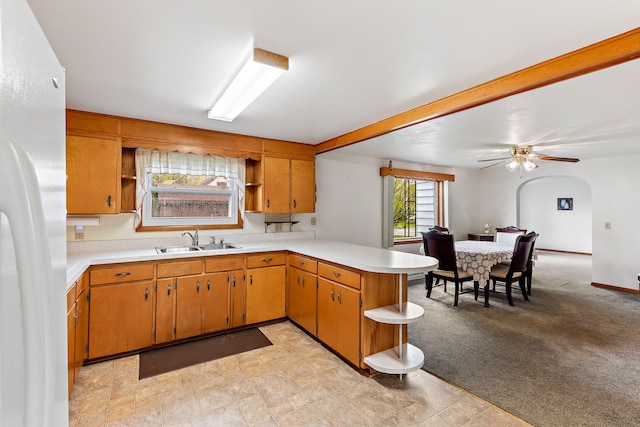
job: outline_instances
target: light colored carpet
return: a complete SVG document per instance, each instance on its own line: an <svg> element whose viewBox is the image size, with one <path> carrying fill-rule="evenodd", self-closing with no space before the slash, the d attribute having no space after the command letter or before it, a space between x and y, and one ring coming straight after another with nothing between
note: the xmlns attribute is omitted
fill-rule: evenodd
<svg viewBox="0 0 640 427"><path fill-rule="evenodd" d="M623 426L640 425L640 295L601 289L591 286L591 256L540 251L534 272L533 287L529 302L524 301L518 286L513 289L515 307L508 306L505 293L490 293L490 307L484 308L480 299L474 302L473 292L461 295L458 308L453 306L453 286L448 286L446 295L442 287L434 288L431 298L427 300L423 282L410 282L409 300L425 307L425 316L420 322L409 325L409 341L425 352L424 369L504 409L537 426ZM472 285L465 284L465 291L472 291ZM504 291L504 287L498 286L497 291Z"/></svg>

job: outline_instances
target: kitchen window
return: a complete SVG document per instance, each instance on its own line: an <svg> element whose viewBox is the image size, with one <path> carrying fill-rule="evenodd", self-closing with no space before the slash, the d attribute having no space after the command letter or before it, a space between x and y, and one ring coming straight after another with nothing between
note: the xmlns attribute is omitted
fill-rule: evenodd
<svg viewBox="0 0 640 427"><path fill-rule="evenodd" d="M383 247L390 247L401 244L422 242L421 231L427 231L435 225L445 226L446 195L449 182L455 179L453 175L389 168L381 168L380 173L383 178Z"/></svg>
<svg viewBox="0 0 640 427"><path fill-rule="evenodd" d="M243 226L241 220L244 195L244 160L219 156L201 155L187 153L165 152L156 150L136 149L136 165L138 180L136 199L138 216L138 229L142 231L166 227L177 228L237 228Z"/></svg>

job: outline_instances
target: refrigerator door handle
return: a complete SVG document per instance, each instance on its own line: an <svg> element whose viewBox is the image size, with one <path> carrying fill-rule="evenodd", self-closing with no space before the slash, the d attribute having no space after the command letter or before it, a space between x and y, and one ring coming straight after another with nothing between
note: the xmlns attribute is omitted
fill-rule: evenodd
<svg viewBox="0 0 640 427"><path fill-rule="evenodd" d="M45 219L40 193L40 189L33 164L27 153L7 140L4 135L0 135L0 184L7 196L0 198L0 211L6 215L14 244L17 266L19 291L22 307L20 308L22 324L25 362L25 372L24 421L26 426L44 426L50 423L55 390L55 358L52 326L50 308L53 301L52 276L52 269L49 246L42 237L47 235Z"/></svg>

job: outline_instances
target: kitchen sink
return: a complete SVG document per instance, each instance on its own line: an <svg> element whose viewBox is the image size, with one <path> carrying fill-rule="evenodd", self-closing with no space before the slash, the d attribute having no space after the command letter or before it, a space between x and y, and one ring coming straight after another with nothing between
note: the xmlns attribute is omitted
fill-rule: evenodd
<svg viewBox="0 0 640 427"><path fill-rule="evenodd" d="M169 247L156 247L156 250L158 254L170 253L180 253L196 251L202 251L203 249L199 247L195 246L171 246Z"/></svg>
<svg viewBox="0 0 640 427"><path fill-rule="evenodd" d="M214 244L199 246L180 246L158 247L155 248L158 254L173 253L181 253L197 251L221 250L241 248L234 244L228 243L224 243L222 244Z"/></svg>
<svg viewBox="0 0 640 427"><path fill-rule="evenodd" d="M215 250L234 249L239 248L241 247L231 243L225 243L219 244L212 244L201 246L200 245L200 249L206 251L211 250Z"/></svg>

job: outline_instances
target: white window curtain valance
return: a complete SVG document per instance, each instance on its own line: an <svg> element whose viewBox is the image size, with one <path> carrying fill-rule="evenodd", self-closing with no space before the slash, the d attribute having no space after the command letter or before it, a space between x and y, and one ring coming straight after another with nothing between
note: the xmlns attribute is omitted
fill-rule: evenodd
<svg viewBox="0 0 640 427"><path fill-rule="evenodd" d="M176 173L188 175L214 175L237 180L239 199L238 204L243 220L244 218L245 176L245 161L242 159L208 155L201 155L189 153L170 152L137 148L135 153L136 175L136 228L141 220L141 212L144 198L148 191L145 177L147 173Z"/></svg>

